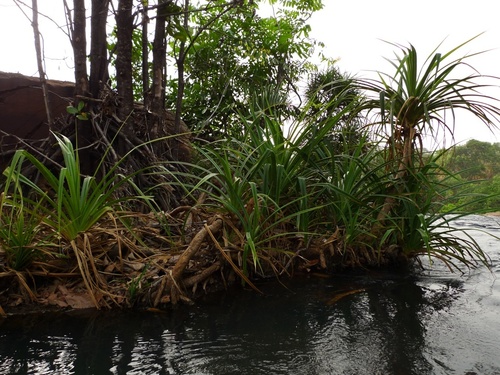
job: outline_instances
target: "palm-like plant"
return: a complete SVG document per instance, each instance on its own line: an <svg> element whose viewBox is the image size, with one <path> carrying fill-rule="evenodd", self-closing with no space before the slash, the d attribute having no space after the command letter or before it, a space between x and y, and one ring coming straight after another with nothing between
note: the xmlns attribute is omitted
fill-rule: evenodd
<svg viewBox="0 0 500 375"><path fill-rule="evenodd" d="M36 202L30 207L29 203L24 201L22 189L16 177L20 172L20 165L15 169L6 169L5 176L4 188L0 195L0 253L5 251L7 259L7 265L14 270L21 271L30 266L33 260L37 258L42 253L41 249L45 248L48 244L38 238L39 233L42 231L42 220L39 214L43 201L43 198Z"/></svg>
<svg viewBox="0 0 500 375"><path fill-rule="evenodd" d="M379 80L358 80L359 89L367 92L368 98L359 109L378 112L374 124L379 126L377 134L387 133L387 161L392 167L394 182L393 187L399 186L399 191L390 191L391 195L402 192L406 183L411 177L414 169L422 166L423 143L422 138L427 135L435 137L441 129L453 136L456 111L461 110L468 112L490 128L496 127L495 123L500 116L500 109L495 105L498 100L480 91L491 85L480 82L483 76L473 69L470 74L456 78L452 76L463 67L470 68L467 60L483 52L469 54L450 61L452 54L479 36L479 34L444 54L437 53L437 47L426 60L423 66L419 67L417 52L413 46L407 47L397 46L401 49L402 55L396 55L396 61L388 60L396 70L394 75L379 73ZM381 224L395 205L395 197L388 197L380 212L378 219Z"/></svg>
<svg viewBox="0 0 500 375"><path fill-rule="evenodd" d="M282 253L285 249L283 245L287 238L301 238L305 243L319 222L324 221L319 212L331 203L323 183L330 178L332 156L324 139L348 113L354 104L345 100L347 90L340 90L325 104L320 103L323 108L336 106L340 108L328 117L321 116L322 110L313 115L308 111L309 107L296 113L293 119L287 117L287 100L272 88L265 88L253 97L248 106L246 114L240 113L237 128L245 130L230 140L222 140L199 148L197 153L204 161L199 165L192 165L190 176L179 176L178 181L187 180L195 181L193 187L185 191L189 194L201 190L207 195L205 205L213 205L217 209L223 209L237 224L231 228L242 249L243 272L247 273L247 260L258 266L259 258L268 250Z"/></svg>
<svg viewBox="0 0 500 375"><path fill-rule="evenodd" d="M352 109L354 105L358 105L363 99L360 91L355 84L356 80L355 78L345 73L341 73L337 67L333 65L324 70L312 74L308 81L305 94L308 104L306 108L308 116L319 125L325 122L330 118L335 117L338 113L343 112L343 115L338 120L334 127L331 128L324 138L324 142L328 143L334 148L333 150L336 154L356 152L357 145L362 143L363 133L363 118L360 113L354 110L344 111L348 107ZM344 148L348 145L349 149Z"/></svg>
<svg viewBox="0 0 500 375"><path fill-rule="evenodd" d="M413 46L406 48L399 45L402 55L396 54L396 61L389 61L395 69L394 75L379 73L379 80L359 80L356 85L367 94L367 99L360 107L360 111L374 113L375 134L387 140L385 151L386 183L380 194L384 198L373 217L375 219L370 231L373 238L378 238L380 249L395 246L408 256L414 256L424 252L451 263L454 259L471 266L465 255L471 255L473 259L485 263L487 258L473 239L469 236L470 241L457 241L447 234L463 231L451 228L450 217L439 213L434 202L440 195L439 178L435 174L446 175L446 171L437 166L435 156L424 155L423 136L437 137L440 132L449 133L453 137L457 110L471 114L490 129L495 128L500 115L497 99L483 93L490 84L482 83L485 78L468 64L468 60L482 52L469 54L453 60L452 55L479 36L475 36L444 54L433 51L421 67L418 62L417 52ZM469 68L470 74L464 73L464 68Z"/></svg>

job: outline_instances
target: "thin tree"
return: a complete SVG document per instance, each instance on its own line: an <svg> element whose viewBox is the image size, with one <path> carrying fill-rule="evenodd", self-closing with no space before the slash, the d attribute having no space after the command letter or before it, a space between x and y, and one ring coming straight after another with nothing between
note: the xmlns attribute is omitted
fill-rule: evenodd
<svg viewBox="0 0 500 375"><path fill-rule="evenodd" d="M133 24L132 7L133 9L133 0L119 0L118 4L118 8L116 16L117 41L116 56L116 72L117 92L120 99L119 116L123 122L126 120L133 110L133 91L132 68L132 38L134 25ZM125 124L123 131L128 134L133 133L133 127L130 122Z"/></svg>
<svg viewBox="0 0 500 375"><path fill-rule="evenodd" d="M38 19L38 7L37 0L32 0L32 24L34 35L34 41L36 52L38 72L39 72L40 81L42 88L43 96L49 128L49 130L52 125L53 121L52 117L46 77L43 64L43 57L41 45L39 28Z"/></svg>

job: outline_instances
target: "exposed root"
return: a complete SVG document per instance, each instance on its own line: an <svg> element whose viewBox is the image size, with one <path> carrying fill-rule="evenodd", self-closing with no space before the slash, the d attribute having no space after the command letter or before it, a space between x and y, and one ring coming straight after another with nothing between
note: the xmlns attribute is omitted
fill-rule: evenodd
<svg viewBox="0 0 500 375"><path fill-rule="evenodd" d="M212 223L208 226L205 225L196 235L191 242L189 246L182 254L173 269L172 268L171 277L174 282L178 280L188 264L190 260L199 250L204 240L208 233L212 234L217 232L221 229L223 221L221 217L215 217Z"/></svg>
<svg viewBox="0 0 500 375"><path fill-rule="evenodd" d="M266 249L260 249L258 270L248 266L248 275L242 269L243 238L239 237L238 224L231 218L211 214L185 206L166 213L139 214L135 213L119 213L120 221L110 215L104 218L88 232L80 234L74 241L60 243L60 250L44 249L42 258L33 262L28 272L16 272L9 270L0 248L0 305L8 311L16 306L33 303L64 308L87 308L91 306L98 308L127 307L136 306L161 308L181 302L190 303L202 294L225 288L239 280L260 293L254 282L256 278L280 277L298 272L312 273L329 272L349 266L356 267L373 261L378 255L367 249L348 250L341 241L343 237L340 230L320 238L310 238L305 245L304 240L295 236L279 238L278 242L270 243ZM190 216L190 225L185 224Z"/></svg>

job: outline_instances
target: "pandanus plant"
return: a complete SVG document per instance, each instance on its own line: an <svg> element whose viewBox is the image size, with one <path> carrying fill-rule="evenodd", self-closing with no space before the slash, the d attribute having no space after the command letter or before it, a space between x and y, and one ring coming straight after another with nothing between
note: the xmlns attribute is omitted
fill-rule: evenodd
<svg viewBox="0 0 500 375"><path fill-rule="evenodd" d="M451 56L480 35L478 35L443 54L437 52L441 44L431 53L422 66L419 66L417 52L414 46L405 47L396 45L403 54L396 54L396 60L388 60L396 70L393 74L379 73L379 80L366 79L358 81L358 88L367 94L368 99L361 105L359 110L377 113L374 123L378 128L377 134L386 134L387 142L386 163L390 166L393 180L390 191L378 214L376 229L381 229L396 203L395 195L405 192L408 183L414 175L423 165L423 136L430 136L434 138L441 132L448 133L453 137L457 110L468 112L489 128L495 128L500 114L500 110L496 105L498 100L482 92L491 84L483 83L485 78L499 78L493 77L485 77L472 68L468 63L469 59L484 52L467 54L454 60ZM463 73L463 68L469 68L470 74Z"/></svg>

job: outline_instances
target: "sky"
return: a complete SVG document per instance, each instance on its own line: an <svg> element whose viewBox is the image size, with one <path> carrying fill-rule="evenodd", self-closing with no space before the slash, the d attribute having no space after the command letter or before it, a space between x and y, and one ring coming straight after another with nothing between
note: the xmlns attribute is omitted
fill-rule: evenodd
<svg viewBox="0 0 500 375"><path fill-rule="evenodd" d="M498 19L497 1L489 0L424 0L414 1L392 0L352 0L346 1L324 0L325 8L311 18L313 37L326 43L330 56L339 59L338 64L340 70L363 77L374 77L373 71L392 72L392 67L386 59L393 59L397 48L386 42L415 47L422 62L442 43L437 52L445 53L480 33L485 33L458 51L454 56L458 58L470 53L489 51L469 59L472 66L482 74L500 77L500 23ZM455 132L455 142L464 142L472 138L489 142L500 142L500 131L491 132L479 121L465 114L457 113ZM500 99L500 88L495 88L485 92ZM444 146L451 146L450 136L438 140ZM499 82L491 80L492 85L499 86Z"/></svg>
<svg viewBox="0 0 500 375"><path fill-rule="evenodd" d="M489 51L470 60L471 64L482 74L500 77L500 24L495 0L477 0L473 1L455 0L421 0L412 2L399 0L323 0L324 9L313 16L310 21L312 28L311 36L325 43L327 56L338 59L339 70L361 77L373 77L373 71L392 72L391 66L384 58L393 58L397 48L383 41L409 46L410 42L417 50L420 57L425 58L442 42L438 52L446 52L472 37L484 32L481 36L462 49L455 57L460 57L470 52ZM0 71L15 72L36 76L37 72L32 29L29 21L15 5L13 0L0 0ZM44 45L48 79L72 80L73 76L71 59L72 53L68 37L56 25L41 18L41 31L44 36ZM493 134L475 119L459 114L457 119L455 141L462 142L472 138L490 142L500 142L500 130ZM63 1L39 0L39 10L62 23L64 19ZM500 88L487 93L500 98ZM499 84L492 80L493 85Z"/></svg>

